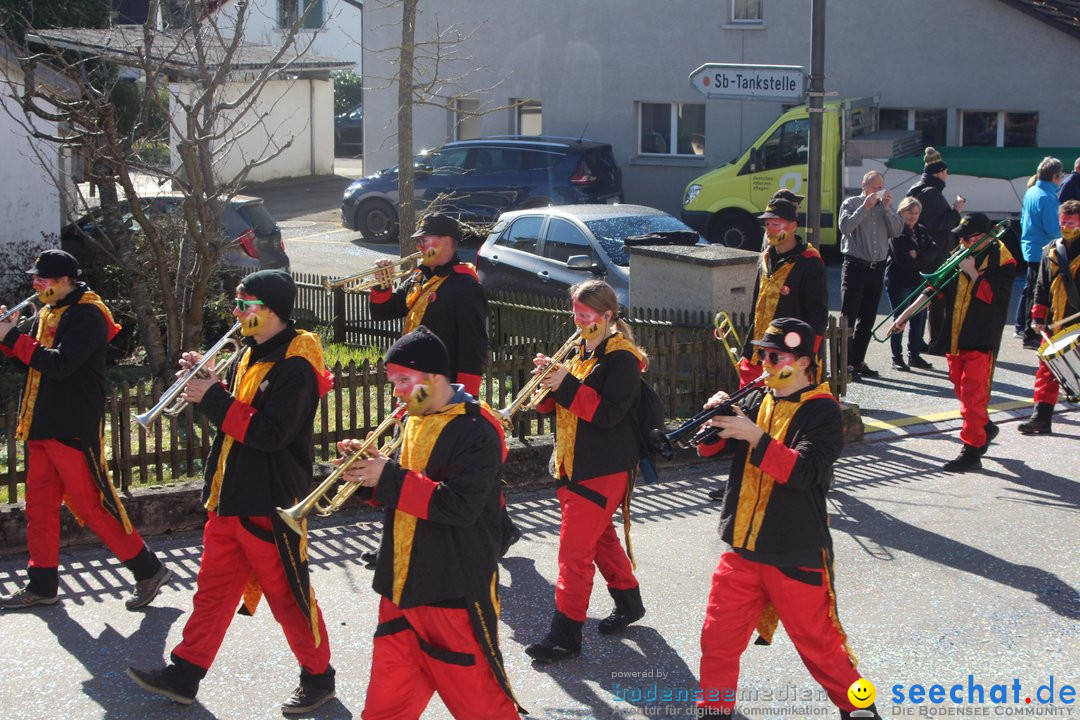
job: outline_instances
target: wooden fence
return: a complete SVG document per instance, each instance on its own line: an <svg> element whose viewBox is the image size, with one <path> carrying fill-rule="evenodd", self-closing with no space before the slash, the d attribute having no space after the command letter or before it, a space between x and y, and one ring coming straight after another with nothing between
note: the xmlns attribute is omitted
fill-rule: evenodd
<svg viewBox="0 0 1080 720"><path fill-rule="evenodd" d="M154 405L164 387L149 381L132 386L124 382L111 388L106 405L105 434L114 482L124 490L136 485L159 484L201 474L213 431L204 418L189 408L176 417L164 417L148 431L139 426L132 417ZM737 386L737 374L722 345L714 337L710 314L665 310L633 309L631 323L637 341L648 353L651 361L645 378L657 389L671 419L695 414L714 391ZM492 349L480 396L495 409L506 407L531 374L535 352L551 353L573 333L572 317L564 300L502 294L489 300L489 327ZM333 390L320 401L315 420L316 459L331 459L337 440L363 436L382 421L393 404L381 363L332 367L336 380ZM367 299L356 295L325 292L319 277L297 274L299 288L296 317L303 324L331 326L351 343L387 348L400 333L401 321L371 322ZM0 444L7 458L0 465L0 487L6 487L11 499L25 476L25 445L15 440L18 398L6 398L0 410ZM830 318L825 347L826 373L837 397L846 391L846 326ZM552 421L529 413L515 419L514 435L520 438L552 432ZM747 317L732 318L741 337L745 337Z"/></svg>

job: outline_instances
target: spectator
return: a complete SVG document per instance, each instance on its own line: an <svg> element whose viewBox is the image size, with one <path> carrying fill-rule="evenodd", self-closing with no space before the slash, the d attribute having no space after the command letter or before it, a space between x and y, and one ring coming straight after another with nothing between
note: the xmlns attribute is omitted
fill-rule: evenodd
<svg viewBox="0 0 1080 720"><path fill-rule="evenodd" d="M1069 200L1080 200L1080 156L1074 162L1073 172L1066 176L1060 187L1058 195L1059 203L1063 203Z"/></svg>
<svg viewBox="0 0 1080 720"><path fill-rule="evenodd" d="M898 212L904 223L903 231L898 237L891 239L885 274L885 283L892 310L898 317L903 301L923 283L919 272L932 272L937 267L928 265L936 255L935 243L925 227L919 223L921 203L910 195L901 200ZM893 368L907 372L912 367L929 370L933 366L920 356L923 349L923 331L927 313L923 309L908 319L908 362L904 361L902 353L902 329L890 335Z"/></svg>
<svg viewBox="0 0 1080 720"><path fill-rule="evenodd" d="M892 193L884 188L884 178L880 172L870 171L862 179L862 194L846 199L841 206L839 227L842 234L841 251L844 256L841 278L841 312L853 331L848 348L848 369L854 381L866 377L877 377L879 373L866 366L865 357L870 340L883 287L884 269L889 247L889 238L899 236L904 224L892 206Z"/></svg>
<svg viewBox="0 0 1080 720"><path fill-rule="evenodd" d="M1027 348L1039 348L1039 339L1029 324L1033 296L1043 248L1061 235L1058 217L1059 202L1057 193L1063 174L1063 164L1056 158L1047 156L1040 163L1036 174L1037 180L1025 193L1022 204L1021 217L1021 250L1023 259L1027 264L1025 283L1015 317L1015 334Z"/></svg>

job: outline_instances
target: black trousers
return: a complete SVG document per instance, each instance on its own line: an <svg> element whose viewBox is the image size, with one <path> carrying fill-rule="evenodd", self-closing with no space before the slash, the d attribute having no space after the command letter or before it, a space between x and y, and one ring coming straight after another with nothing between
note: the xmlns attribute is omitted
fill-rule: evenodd
<svg viewBox="0 0 1080 720"><path fill-rule="evenodd" d="M876 263L873 267L851 257L845 257L842 268L841 281L841 313L847 320L852 333L848 346L848 365L857 368L863 364L876 322L877 310L883 289L885 262Z"/></svg>

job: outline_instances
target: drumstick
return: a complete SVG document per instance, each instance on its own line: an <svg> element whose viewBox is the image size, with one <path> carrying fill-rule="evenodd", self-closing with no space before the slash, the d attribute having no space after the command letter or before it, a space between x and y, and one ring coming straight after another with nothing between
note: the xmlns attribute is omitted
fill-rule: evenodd
<svg viewBox="0 0 1080 720"><path fill-rule="evenodd" d="M1049 327L1051 331L1055 331L1061 326L1066 323L1076 319L1080 317L1080 312L1079 312L1056 322L1052 323Z"/></svg>

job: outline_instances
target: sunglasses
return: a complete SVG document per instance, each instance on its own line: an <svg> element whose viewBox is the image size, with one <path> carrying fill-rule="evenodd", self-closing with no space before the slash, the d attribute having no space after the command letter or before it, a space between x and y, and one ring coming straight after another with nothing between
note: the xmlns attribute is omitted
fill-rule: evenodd
<svg viewBox="0 0 1080 720"><path fill-rule="evenodd" d="M266 305L262 300L248 300L240 298L236 298L236 307L240 312L244 312L253 307Z"/></svg>
<svg viewBox="0 0 1080 720"><path fill-rule="evenodd" d="M775 365L779 364L782 359L790 358L794 358L793 353L779 352L771 350L769 351L759 351L759 355L763 360L767 360L770 364Z"/></svg>

